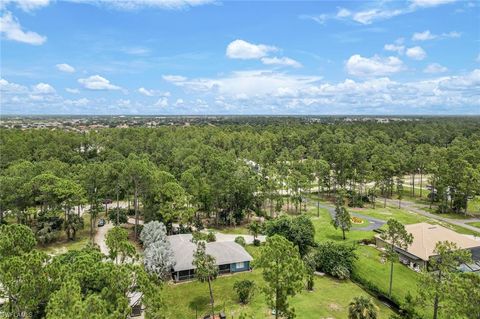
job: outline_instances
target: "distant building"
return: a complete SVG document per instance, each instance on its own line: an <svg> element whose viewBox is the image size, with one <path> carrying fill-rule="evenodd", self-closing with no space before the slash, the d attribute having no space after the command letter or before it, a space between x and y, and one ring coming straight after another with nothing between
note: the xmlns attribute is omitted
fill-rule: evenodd
<svg viewBox="0 0 480 319"><path fill-rule="evenodd" d="M240 245L234 242L211 242L206 244L206 253L214 257L219 268L219 273L221 274L241 272L250 270L250 263L253 259L249 253ZM175 282L194 278L195 274L195 268L193 264L193 256L196 249L196 244L192 242L192 234L180 234L167 237L169 241L174 254L175 264L172 271L172 276Z"/></svg>
<svg viewBox="0 0 480 319"><path fill-rule="evenodd" d="M436 256L434 252L437 242L446 241L454 242L460 249L467 249L471 251L474 260L473 264L466 265L462 265L461 269L465 271L480 271L480 240L476 240L466 235L460 234L444 227L439 225L434 225L426 223L417 223L419 224L406 225L405 228L407 232L412 234L413 238L413 242L406 250L396 247L396 250L399 255L400 262L417 271L427 266L430 259ZM384 248L389 243L380 238L380 235L375 235L377 247Z"/></svg>

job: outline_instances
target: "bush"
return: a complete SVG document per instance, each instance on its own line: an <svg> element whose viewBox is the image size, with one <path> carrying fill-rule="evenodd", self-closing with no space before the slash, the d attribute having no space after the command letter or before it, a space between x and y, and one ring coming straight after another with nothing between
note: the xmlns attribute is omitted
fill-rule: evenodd
<svg viewBox="0 0 480 319"><path fill-rule="evenodd" d="M359 240L358 242L363 244L365 245L376 244L376 241L374 237L370 238L367 238Z"/></svg>
<svg viewBox="0 0 480 319"><path fill-rule="evenodd" d="M215 242L216 240L215 234L211 231L207 232L209 233L197 232L192 233L193 238L192 239L193 242L203 241L210 242Z"/></svg>
<svg viewBox="0 0 480 319"><path fill-rule="evenodd" d="M216 241L216 237L214 233L211 231L209 231L206 238L207 242L214 242Z"/></svg>
<svg viewBox="0 0 480 319"><path fill-rule="evenodd" d="M340 279L348 278L353 269L355 260L357 259L355 252L355 247L330 241L319 243L316 249L315 260L317 269Z"/></svg>
<svg viewBox="0 0 480 319"><path fill-rule="evenodd" d="M236 291L237 294L241 303L243 304L247 304L251 299L254 293L255 287L255 282L251 280L242 280L240 281L236 281L233 286Z"/></svg>
<svg viewBox="0 0 480 319"><path fill-rule="evenodd" d="M261 243L259 239L254 239L253 244L255 246L260 246Z"/></svg>
<svg viewBox="0 0 480 319"><path fill-rule="evenodd" d="M242 246L243 247L247 246L246 245L246 242L243 236L240 236L236 237L234 241L236 241L234 242Z"/></svg>
<svg viewBox="0 0 480 319"><path fill-rule="evenodd" d="M331 275L337 278L342 280L350 278L350 271L345 267L341 265L338 265L334 267L331 272Z"/></svg>

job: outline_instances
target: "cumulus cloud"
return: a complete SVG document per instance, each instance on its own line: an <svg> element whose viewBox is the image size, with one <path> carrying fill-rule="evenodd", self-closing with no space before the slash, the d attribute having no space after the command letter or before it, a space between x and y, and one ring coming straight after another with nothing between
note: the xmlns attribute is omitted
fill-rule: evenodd
<svg viewBox="0 0 480 319"><path fill-rule="evenodd" d="M155 106L163 108L165 108L169 106L169 102L167 97L162 97L160 98L159 98L155 104Z"/></svg>
<svg viewBox="0 0 480 319"><path fill-rule="evenodd" d="M85 88L91 90L118 90L121 88L118 86L114 85L110 83L110 81L103 77L99 75L94 75L87 78L82 78L78 79L78 82Z"/></svg>
<svg viewBox="0 0 480 319"><path fill-rule="evenodd" d="M186 80L187 78L183 76L177 75L162 75L162 77L165 81L174 83L177 82L181 82Z"/></svg>
<svg viewBox="0 0 480 319"><path fill-rule="evenodd" d="M410 58L414 59L415 60L423 60L427 55L425 51L420 46L416 46L414 47L408 48L406 51L406 55Z"/></svg>
<svg viewBox="0 0 480 319"><path fill-rule="evenodd" d="M146 88L142 87L138 89L138 92L143 95L148 96L154 96L154 91L152 90L144 89Z"/></svg>
<svg viewBox="0 0 480 319"><path fill-rule="evenodd" d="M367 25L372 23L377 20L382 20L391 18L405 13L405 11L398 9L392 10L374 9L370 9L372 10L361 11L353 14L352 17L353 20L359 23Z"/></svg>
<svg viewBox="0 0 480 319"><path fill-rule="evenodd" d="M301 63L293 59L286 57L265 57L261 59L261 60L263 64L270 65L290 66L291 67L298 68L302 67Z"/></svg>
<svg viewBox="0 0 480 319"><path fill-rule="evenodd" d="M457 38L461 37L461 33L456 31L446 32L439 35L432 34L429 30L428 30L421 32L417 32L412 35L412 40L415 41L424 41L442 38L444 39L447 38Z"/></svg>
<svg viewBox="0 0 480 319"><path fill-rule="evenodd" d="M339 9L336 15L339 18L345 18L351 16L352 12L344 8L339 8Z"/></svg>
<svg viewBox="0 0 480 319"><path fill-rule="evenodd" d="M32 87L32 92L35 94L52 94L56 92L54 88L49 84L45 83L38 83Z"/></svg>
<svg viewBox="0 0 480 319"><path fill-rule="evenodd" d="M449 70L445 67L437 63L430 63L423 71L423 72L428 73L442 73L447 71Z"/></svg>
<svg viewBox="0 0 480 319"><path fill-rule="evenodd" d="M404 50L405 50L405 46L397 44L385 44L384 49L384 50L388 51L397 52L399 54L403 54Z"/></svg>
<svg viewBox="0 0 480 319"><path fill-rule="evenodd" d="M0 78L0 91L6 93L15 94L28 92L28 88L22 85L16 84L17 83L12 83L6 80L7 79Z"/></svg>
<svg viewBox="0 0 480 319"><path fill-rule="evenodd" d="M243 40L238 39L233 41L227 46L226 53L227 57L234 59L258 59L266 56L270 53L278 50L276 47L262 44L253 44Z"/></svg>
<svg viewBox="0 0 480 319"><path fill-rule="evenodd" d="M22 27L16 18L12 16L11 12L5 11L4 15L0 19L0 32L6 39L10 40L29 44L34 45L40 45L44 43L47 39L46 37L38 34L38 33L30 31L24 31Z"/></svg>
<svg viewBox="0 0 480 319"><path fill-rule="evenodd" d="M357 54L351 56L346 63L346 69L349 74L356 76L364 77L375 76L379 76L391 74L399 72L403 70L404 68L403 62L398 58L392 56L384 58L377 56L371 58L363 57Z"/></svg>
<svg viewBox="0 0 480 319"><path fill-rule="evenodd" d="M56 64L56 68L60 71L68 73L73 73L75 72L75 68L68 64L64 63L60 64Z"/></svg>
<svg viewBox="0 0 480 319"><path fill-rule="evenodd" d="M435 39L437 36L432 34L429 30L428 30L421 32L417 32L412 35L412 40L415 41L423 41Z"/></svg>
<svg viewBox="0 0 480 319"><path fill-rule="evenodd" d="M77 94L81 92L77 89L75 88L65 88L65 91L72 94Z"/></svg>

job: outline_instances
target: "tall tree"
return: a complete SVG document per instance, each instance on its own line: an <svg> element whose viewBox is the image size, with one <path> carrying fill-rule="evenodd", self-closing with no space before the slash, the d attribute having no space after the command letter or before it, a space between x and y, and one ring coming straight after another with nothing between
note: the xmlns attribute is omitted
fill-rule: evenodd
<svg viewBox="0 0 480 319"><path fill-rule="evenodd" d="M275 319L281 316L291 318L295 317L294 309L289 308L288 298L293 296L302 289L305 276L305 271L304 266L297 248L293 244L283 237L278 234L268 238L264 247L262 247L260 256L256 261L256 265L262 269L263 277L267 284L264 291L266 295L268 305L275 310Z"/></svg>
<svg viewBox="0 0 480 319"><path fill-rule="evenodd" d="M352 225L351 217L350 214L346 208L345 209L344 203L343 196L339 195L337 198L336 202L335 213L334 219L332 220L332 224L335 228L336 229L340 228L342 231L343 240L345 240L346 239L345 232L350 230Z"/></svg>
<svg viewBox="0 0 480 319"><path fill-rule="evenodd" d="M201 282L207 282L209 288L211 308L211 314L214 318L214 298L211 283L218 275L218 268L216 265L216 261L214 257L206 253L206 245L204 241L198 241L197 244L197 248L194 254L193 264L195 267L195 275L197 279Z"/></svg>
<svg viewBox="0 0 480 319"><path fill-rule="evenodd" d="M387 222L387 227L385 231L381 234L381 239L387 243L386 250L387 257L391 264L390 270L389 293L390 298L392 294L393 276L393 268L394 262L398 259L398 255L396 251L396 247L405 250L413 242L413 238L412 234L408 233L405 228L403 224L394 219L389 219Z"/></svg>
<svg viewBox="0 0 480 319"><path fill-rule="evenodd" d="M136 250L134 245L129 241L128 236L128 231L118 226L116 226L108 231L107 233L105 242L109 250L109 257L113 260L118 264L118 257L120 257L120 263L124 263L126 258L134 259L136 255Z"/></svg>
<svg viewBox="0 0 480 319"><path fill-rule="evenodd" d="M460 292L455 291L463 284L461 278L457 271L458 266L463 263L471 262L471 253L467 250L461 250L454 242L445 241L437 243L434 252L437 255L430 259L429 266L431 271L423 270L419 286L419 302L425 305L431 305L433 308L433 318L437 319L440 312L444 312L446 317L452 317L456 315L459 309L463 308L463 304L455 303L455 298Z"/></svg>

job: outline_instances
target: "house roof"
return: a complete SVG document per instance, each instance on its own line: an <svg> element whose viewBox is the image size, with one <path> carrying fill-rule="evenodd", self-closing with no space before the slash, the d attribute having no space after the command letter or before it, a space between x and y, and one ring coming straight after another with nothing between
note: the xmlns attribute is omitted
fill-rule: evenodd
<svg viewBox="0 0 480 319"><path fill-rule="evenodd" d="M407 247L407 252L423 260L428 261L430 257L436 255L434 252L437 242L448 241L456 243L459 248L464 249L469 249L477 247L480 247L480 241L474 239L466 235L460 234L442 226L425 223L419 223L405 226L406 231L412 234L413 238L413 243ZM380 238L380 234L375 236Z"/></svg>
<svg viewBox="0 0 480 319"><path fill-rule="evenodd" d="M206 244L206 253L215 257L216 265L230 264L234 263L250 261L253 259L247 251L240 245L234 242L211 242ZM184 270L195 269L193 262L193 256L197 245L191 242L192 236L191 234L178 234L178 235L167 236L173 251L175 260L174 271L180 271Z"/></svg>

